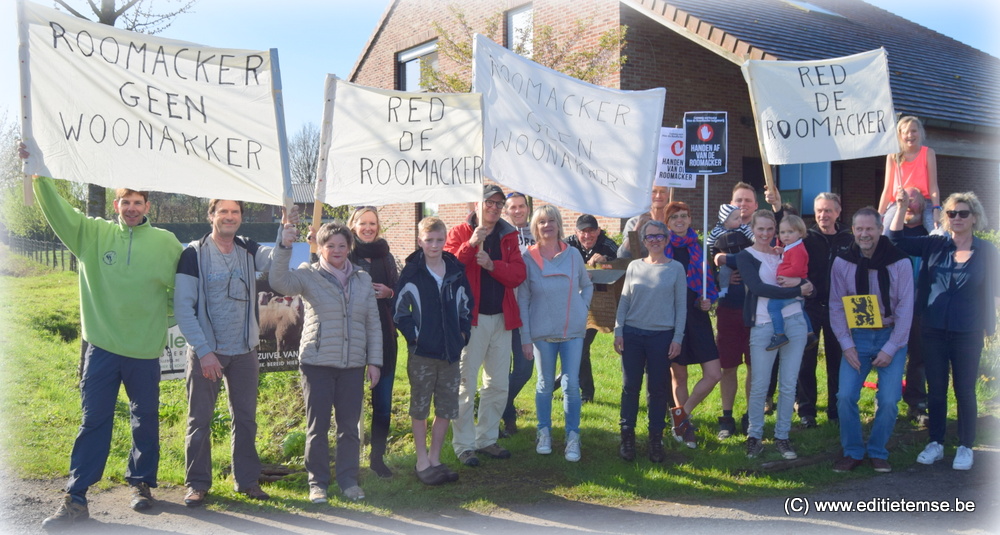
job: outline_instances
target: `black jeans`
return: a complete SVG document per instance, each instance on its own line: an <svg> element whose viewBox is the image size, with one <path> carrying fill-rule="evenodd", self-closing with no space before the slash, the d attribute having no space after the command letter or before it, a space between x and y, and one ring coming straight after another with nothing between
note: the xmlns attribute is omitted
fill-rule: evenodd
<svg viewBox="0 0 1000 535"><path fill-rule="evenodd" d="M648 430L651 435L663 432L666 427L666 419L671 387L670 359L668 357L669 347L674 335L674 331L649 331L632 328L626 325L623 329L623 338L624 346L622 354L623 382L620 412L620 425L635 428L638 416L639 398L644 372L647 376L647 396Z"/></svg>
<svg viewBox="0 0 1000 535"><path fill-rule="evenodd" d="M826 413L829 419L834 420L838 419L837 403L837 395L839 387L839 374L842 350L832 330L829 319L829 305L808 303L806 311L814 330L814 335L819 336L822 329L825 354L827 385ZM816 373L819 345L804 351L799 373L796 399L798 406L797 411L800 417L810 417L815 418L817 414L818 391Z"/></svg>
<svg viewBox="0 0 1000 535"><path fill-rule="evenodd" d="M908 353L905 371L905 385L902 396L910 410L926 409L927 401L926 375L925 370L921 323L919 316L914 314L908 341Z"/></svg>
<svg viewBox="0 0 1000 535"><path fill-rule="evenodd" d="M957 405L958 434L960 445L972 448L976 433L977 405L975 388L978 375L979 364L984 344L983 332L957 332L928 328L922 329L926 372L928 381L929 440L943 444L946 430L948 381L950 368Z"/></svg>
<svg viewBox="0 0 1000 535"><path fill-rule="evenodd" d="M585 334L579 374L579 380L581 399L593 401L595 393L595 387L591 362L591 353L590 348L598 333L598 329L588 328Z"/></svg>

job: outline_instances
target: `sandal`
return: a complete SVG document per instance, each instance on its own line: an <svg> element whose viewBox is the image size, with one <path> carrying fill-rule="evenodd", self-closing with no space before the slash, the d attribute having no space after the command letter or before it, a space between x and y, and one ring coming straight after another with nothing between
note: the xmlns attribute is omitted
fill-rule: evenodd
<svg viewBox="0 0 1000 535"><path fill-rule="evenodd" d="M185 496L184 501L185 505L189 507L197 507L203 505L204 502L207 495L207 490L204 490L189 488Z"/></svg>

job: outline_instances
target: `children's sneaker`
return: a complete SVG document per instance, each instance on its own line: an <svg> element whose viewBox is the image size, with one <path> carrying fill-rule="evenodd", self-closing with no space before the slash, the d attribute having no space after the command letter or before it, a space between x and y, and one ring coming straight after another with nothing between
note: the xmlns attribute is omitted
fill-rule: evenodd
<svg viewBox="0 0 1000 535"><path fill-rule="evenodd" d="M66 494L63 502L55 514L45 519L42 523L43 529L53 529L69 525L76 522L85 520L89 518L89 512L87 504L75 501L70 494Z"/></svg>
<svg viewBox="0 0 1000 535"><path fill-rule="evenodd" d="M542 428L537 431L536 438L536 453L544 455L552 453L550 432L549 428Z"/></svg>
<svg viewBox="0 0 1000 535"><path fill-rule="evenodd" d="M790 342L786 335L782 334L773 334L769 344L766 348L767 351L771 351L776 350Z"/></svg>
<svg viewBox="0 0 1000 535"><path fill-rule="evenodd" d="M778 451L784 459L793 460L797 458L797 454L792 447L790 441L787 439L776 439L775 444Z"/></svg>
<svg viewBox="0 0 1000 535"><path fill-rule="evenodd" d="M578 462L581 458L581 451L579 433L572 431L568 434L565 452L565 460L572 462Z"/></svg>
<svg viewBox="0 0 1000 535"><path fill-rule="evenodd" d="M754 458L758 456L763 450L763 445L759 438L752 437L748 437L745 442L746 454L748 458Z"/></svg>
<svg viewBox="0 0 1000 535"><path fill-rule="evenodd" d="M954 459L952 468L955 470L970 470L973 465L973 450L964 446L959 446L956 452L956 455Z"/></svg>
<svg viewBox="0 0 1000 535"><path fill-rule="evenodd" d="M921 453L917 456L917 462L921 464L930 465L937 461L942 460L944 456L944 450L943 445L937 442L930 442ZM970 457L970 464L971 462L971 455Z"/></svg>

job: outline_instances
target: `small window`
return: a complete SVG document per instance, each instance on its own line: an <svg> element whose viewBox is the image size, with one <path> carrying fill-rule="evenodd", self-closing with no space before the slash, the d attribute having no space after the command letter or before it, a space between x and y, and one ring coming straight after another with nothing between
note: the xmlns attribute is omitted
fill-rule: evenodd
<svg viewBox="0 0 1000 535"><path fill-rule="evenodd" d="M422 87L422 66L426 64L433 68L437 69L437 48L435 40L401 52L397 53L397 65L399 78L398 89L409 92L421 92L426 90Z"/></svg>
<svg viewBox="0 0 1000 535"><path fill-rule="evenodd" d="M527 58L531 58L533 50L533 9L530 3L508 11L506 15L506 24L507 32L506 36L507 44L507 48L518 53Z"/></svg>

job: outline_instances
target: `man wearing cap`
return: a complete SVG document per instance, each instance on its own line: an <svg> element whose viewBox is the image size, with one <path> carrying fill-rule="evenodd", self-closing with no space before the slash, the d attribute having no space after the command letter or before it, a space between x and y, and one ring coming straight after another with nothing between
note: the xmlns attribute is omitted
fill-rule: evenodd
<svg viewBox="0 0 1000 535"><path fill-rule="evenodd" d="M459 415L452 423L454 452L465 466L479 465L478 452L499 460L509 458L511 453L497 443L500 421L507 399L511 349L511 330L522 326L514 290L526 277L526 267L521 255L516 229L501 218L505 200L503 192L497 185L484 185L483 201L468 222L454 226L448 233L445 250L453 254L464 264L473 295L472 330L468 344L463 350L460 361L461 381L459 389ZM479 392L478 421L475 414L475 397L480 367L483 375L483 385Z"/></svg>
<svg viewBox="0 0 1000 535"><path fill-rule="evenodd" d="M567 244L579 250L588 267L593 267L616 259L618 246L603 230L599 228L597 220L593 215L583 214L577 219L575 235L569 237L565 240ZM585 336L579 375L579 381L581 392L581 402L586 403L594 400L595 391L590 355L590 348L598 332L596 328L588 328Z"/></svg>

